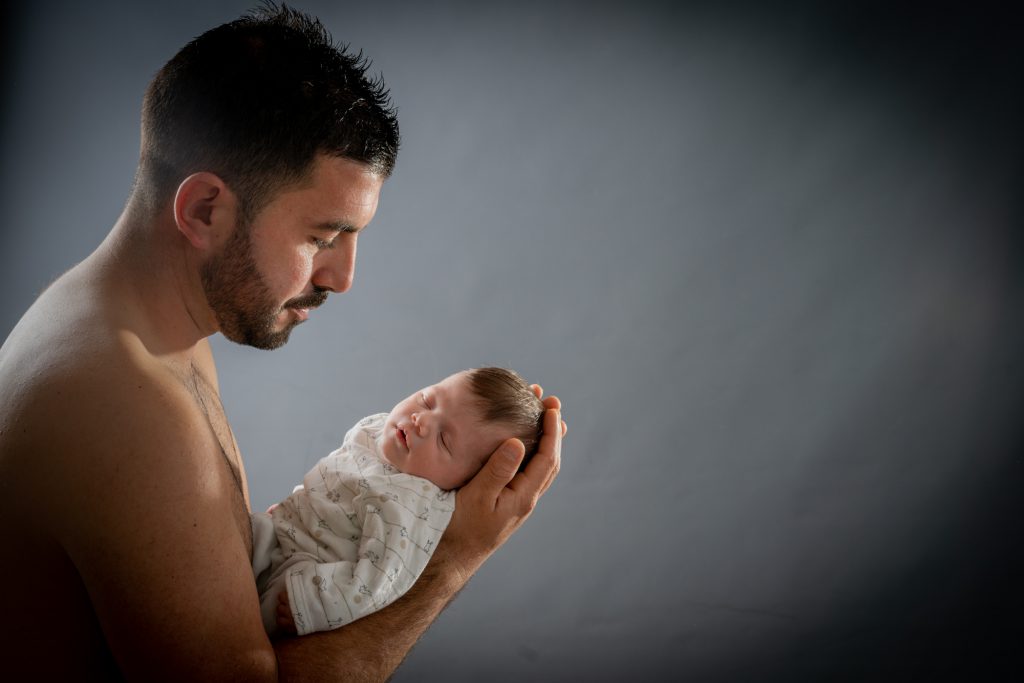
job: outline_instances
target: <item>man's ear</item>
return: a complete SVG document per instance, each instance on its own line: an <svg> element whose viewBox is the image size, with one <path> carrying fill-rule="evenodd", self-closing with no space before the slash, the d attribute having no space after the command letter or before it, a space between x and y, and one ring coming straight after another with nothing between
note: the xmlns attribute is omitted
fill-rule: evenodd
<svg viewBox="0 0 1024 683"><path fill-rule="evenodd" d="M235 196L220 177L210 172L200 172L191 175L181 182L175 196L173 206L175 223L179 232L196 248L205 251L217 244L228 234L235 223L235 215L237 204Z"/></svg>

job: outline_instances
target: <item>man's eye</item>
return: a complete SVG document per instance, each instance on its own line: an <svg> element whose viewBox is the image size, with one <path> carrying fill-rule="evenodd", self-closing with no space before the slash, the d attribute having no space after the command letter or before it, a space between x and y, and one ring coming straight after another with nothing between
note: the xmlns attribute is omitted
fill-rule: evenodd
<svg viewBox="0 0 1024 683"><path fill-rule="evenodd" d="M330 249L334 247L333 241L329 242L319 238L313 237L311 239L313 243L318 249L322 250L326 249Z"/></svg>

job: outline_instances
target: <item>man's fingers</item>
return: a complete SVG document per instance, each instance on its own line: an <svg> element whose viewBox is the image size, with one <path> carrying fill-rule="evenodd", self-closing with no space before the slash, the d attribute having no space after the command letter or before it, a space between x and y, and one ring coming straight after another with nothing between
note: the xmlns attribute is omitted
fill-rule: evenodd
<svg viewBox="0 0 1024 683"><path fill-rule="evenodd" d="M561 405L560 401L556 396L552 395L545 398L542 401L546 409L561 410ZM563 437L567 432L567 425L564 420L561 423L561 432ZM532 386L538 387L538 385L534 385Z"/></svg>
<svg viewBox="0 0 1024 683"><path fill-rule="evenodd" d="M482 469L466 487L481 486L486 497L496 501L500 493L510 481L514 478L525 455L525 449L521 441L513 438L507 440L494 451Z"/></svg>
<svg viewBox="0 0 1024 683"><path fill-rule="evenodd" d="M545 492L549 488L560 468L560 452L562 431L559 411L550 409L545 412L544 419L544 430L537 452L526 467L523 473L517 478L513 487L518 495L534 500Z"/></svg>
<svg viewBox="0 0 1024 683"><path fill-rule="evenodd" d="M544 424L544 431L538 449L550 449L551 457L546 479L541 490L542 495L550 486L560 469L561 451L561 445L563 433L563 423L560 410L556 409L548 409L545 415ZM552 396L553 401L561 406L557 398Z"/></svg>
<svg viewBox="0 0 1024 683"><path fill-rule="evenodd" d="M531 384L530 387L531 390L537 398L542 398L543 394L543 389L541 385L535 384Z"/></svg>

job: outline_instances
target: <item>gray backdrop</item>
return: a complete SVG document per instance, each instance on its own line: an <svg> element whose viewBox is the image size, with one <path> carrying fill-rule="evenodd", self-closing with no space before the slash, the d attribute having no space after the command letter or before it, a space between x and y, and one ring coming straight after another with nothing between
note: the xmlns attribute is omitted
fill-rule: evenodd
<svg viewBox="0 0 1024 683"><path fill-rule="evenodd" d="M282 498L354 421L457 369L483 364L508 365L561 396L570 425L562 474L527 525L491 560L416 647L395 681L687 679L697 681L987 679L1004 666L1020 668L1022 540L1022 317L1021 181L1024 62L1020 24L977 2L970 11L929 4L809 6L726 3L347 3L310 0L300 7L318 14L337 38L370 55L399 106L404 145L375 220L361 239L355 288L317 312L284 349L269 354L214 340L225 403L247 462L255 508ZM139 104L150 76L189 38L246 10L244 0L194 0L155 4L105 1L36 3L5 9L0 194L3 213L0 328L6 335L41 287L96 247L127 198L137 154Z"/></svg>

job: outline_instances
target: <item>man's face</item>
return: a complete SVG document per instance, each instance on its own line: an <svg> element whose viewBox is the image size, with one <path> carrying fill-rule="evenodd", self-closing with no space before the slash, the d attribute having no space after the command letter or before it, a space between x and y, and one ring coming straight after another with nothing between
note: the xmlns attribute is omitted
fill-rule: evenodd
<svg viewBox="0 0 1024 683"><path fill-rule="evenodd" d="M362 164L342 158L319 156L315 162L309 180L299 186L282 191L247 225L238 223L220 251L208 259L201 268L202 286L223 335L233 341L264 349L274 349L286 343L293 328L308 318L309 311L325 301L329 292L346 292L353 282L358 233L371 221L375 213L383 180Z"/></svg>
<svg viewBox="0 0 1024 683"><path fill-rule="evenodd" d="M483 423L475 406L475 399L464 372L453 375L438 383L414 393L396 405L387 417L379 441L384 459L402 472L422 477L447 490L460 487L474 476L488 457L510 434L503 435L501 428Z"/></svg>

